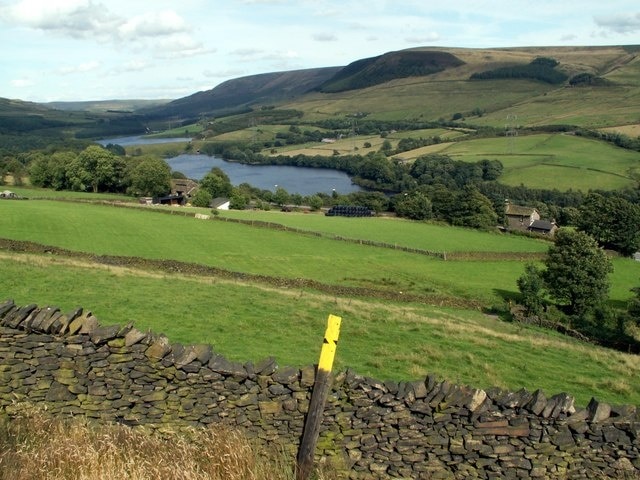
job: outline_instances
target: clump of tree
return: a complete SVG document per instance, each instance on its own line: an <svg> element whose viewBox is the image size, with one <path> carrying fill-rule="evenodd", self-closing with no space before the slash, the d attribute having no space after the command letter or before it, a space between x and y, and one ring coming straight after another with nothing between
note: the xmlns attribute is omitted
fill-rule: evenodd
<svg viewBox="0 0 640 480"><path fill-rule="evenodd" d="M617 195L604 196L597 193L590 193L579 207L576 222L578 229L591 235L602 247L619 252L628 257L640 249L640 206L636 205Z"/></svg>
<svg viewBox="0 0 640 480"><path fill-rule="evenodd" d="M637 304L632 300L628 311L635 313L615 312L607 305L610 284L608 276L613 270L612 263L606 253L590 235L580 231L561 229L556 234L555 242L549 249L542 265L528 264L522 276L518 278L517 283L520 293L520 303L524 310L521 314L515 309L516 319L539 324L566 331L576 336L619 348L638 350L640 345L627 331L628 318L637 313L636 308L640 306L640 297Z"/></svg>
<svg viewBox="0 0 640 480"><path fill-rule="evenodd" d="M529 79L536 80L551 84L559 84L565 82L568 77L566 74L555 69L559 64L555 59L546 57L538 57L528 64L514 65L472 74L470 79L475 80L500 79Z"/></svg>
<svg viewBox="0 0 640 480"><path fill-rule="evenodd" d="M158 196L170 192L171 169L165 161L157 157L148 156L126 157L113 153L113 149L109 149L96 145L91 145L78 153L71 151L61 151L48 155L39 151L28 156L28 169L31 183L36 186L58 190L86 191L116 193L124 193L143 196Z"/></svg>
<svg viewBox="0 0 640 480"><path fill-rule="evenodd" d="M569 84L572 86L606 86L610 83L606 79L597 76L587 72L583 72L572 76L569 80Z"/></svg>

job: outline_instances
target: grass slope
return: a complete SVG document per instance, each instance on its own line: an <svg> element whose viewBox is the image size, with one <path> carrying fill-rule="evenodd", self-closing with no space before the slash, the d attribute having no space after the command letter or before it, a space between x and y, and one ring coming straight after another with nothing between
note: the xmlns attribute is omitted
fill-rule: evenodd
<svg viewBox="0 0 640 480"><path fill-rule="evenodd" d="M486 112L485 116L468 119L473 123L502 127L508 115L517 116L522 125L559 124L571 124L593 128L637 123L637 106L640 99L639 77L640 61L635 51L621 47L547 47L542 48L484 49L437 49L449 53L464 61L463 65L427 76L398 79L383 84L348 92L329 94L309 94L287 103L286 108L293 108L305 112L304 120L322 119L362 112L369 112L369 118L382 119L450 119L455 112L469 115L476 107ZM565 88L527 80L490 80L479 82L468 81L471 75L485 70L527 63L540 56L554 58L560 62L559 68L569 76L584 72L602 76L614 84L610 87Z"/></svg>
<svg viewBox="0 0 640 480"><path fill-rule="evenodd" d="M81 264L50 256L0 255L0 268L5 279L0 287L0 295L24 304L36 301L41 305L56 305L67 311L80 305L91 310L104 324L133 322L138 329L165 333L172 342L212 344L216 351L236 361L256 361L274 355L281 365L307 365L316 362L327 314L342 315L343 322L336 369L353 368L359 373L381 379L410 380L434 373L440 377L481 388L497 386L514 390L525 387L531 390L542 388L548 395L564 391L576 396L578 403L585 406L592 396L611 402L640 404L640 389L635 379L640 372L640 366L636 357L579 343L553 333L506 323L478 312L433 307L419 304L397 304L318 295L313 293L267 288L257 285L179 275L161 275L92 264ZM561 367L565 375L548 375Z"/></svg>
<svg viewBox="0 0 640 480"><path fill-rule="evenodd" d="M634 186L637 182L632 178L640 172L640 153L624 149L596 140L564 134L543 134L513 137L503 137L444 143L402 153L398 157L408 160L430 153L446 154L454 158L470 162L476 162L482 159L497 159L504 164L504 172L499 181L503 183L516 186L522 184L532 188L558 189L562 191L570 189L586 191L595 188L610 190Z"/></svg>
<svg viewBox="0 0 640 480"><path fill-rule="evenodd" d="M164 332L174 343L211 343L216 350L237 361L258 360L274 354L281 364L303 365L315 362L326 317L331 312L344 318L338 368L350 367L377 378L414 379L429 373L482 388L494 385L512 389L542 389L551 394L566 390L585 405L592 396L612 402L640 404L640 391L634 379L640 372L638 358L582 344L552 333L503 322L480 312L410 303L328 295L305 289L289 289L267 284L215 277L125 268L57 255L32 255L0 252L0 269L3 275L0 296L25 304L56 305L66 311L80 305L92 310L105 323L134 323L137 328ZM515 280L522 270L523 261L443 261L384 249L348 244L330 239L228 223L107 206L48 201L0 202L3 237L31 240L90 252L184 260L261 274L311 278L339 285L364 283L388 290L431 291L494 302L505 292L515 293ZM305 229L346 236L375 236L389 242L396 231L398 241L412 245L450 240L463 250L486 244L487 250L503 242L510 248L536 252L544 245L537 241L385 219L354 219L337 219L320 216L269 213L270 218ZM640 265L631 260L615 260L613 296L621 305L630 295L629 289L640 277ZM548 375L560 365L569 375ZM266 220L266 213L254 218Z"/></svg>

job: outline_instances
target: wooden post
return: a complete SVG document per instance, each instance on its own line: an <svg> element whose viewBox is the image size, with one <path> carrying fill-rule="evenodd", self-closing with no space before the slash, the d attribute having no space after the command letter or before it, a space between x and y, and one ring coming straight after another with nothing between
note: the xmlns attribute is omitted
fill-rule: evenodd
<svg viewBox="0 0 640 480"><path fill-rule="evenodd" d="M317 370L311 399L297 458L296 480L307 480L312 470L315 450L317 443L324 407L331 383L331 372L339 335L341 321L341 317L329 315Z"/></svg>

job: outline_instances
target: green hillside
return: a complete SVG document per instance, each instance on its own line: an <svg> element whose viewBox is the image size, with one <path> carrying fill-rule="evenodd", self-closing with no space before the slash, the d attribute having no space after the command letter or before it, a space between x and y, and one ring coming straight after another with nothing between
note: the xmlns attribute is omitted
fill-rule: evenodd
<svg viewBox="0 0 640 480"><path fill-rule="evenodd" d="M636 357L572 340L557 333L506 322L478 307L502 304L502 296L516 293L515 281L525 263L544 248L543 242L398 220L361 219L356 222L317 215L241 212L228 213L232 217L276 222L327 234L320 236L219 221L202 221L189 216L160 214L154 209L137 209L37 200L0 203L4 237L50 245L42 248L32 243L0 241L0 267L4 274L0 295L26 304L55 305L67 310L79 305L92 310L104 323L133 323L139 329L166 333L172 342L213 344L215 350L237 361L258 360L274 354L281 364L304 365L316 361L316 332L321 332L327 313L343 316L343 336L338 357L338 368L354 368L357 372L378 378L415 379L432 372L449 380L484 388L495 385L516 390L542 388L550 394L565 391L576 396L582 406L592 397L619 403L640 403L640 395L635 378L639 372ZM409 246L438 248L448 242L459 252L518 251L521 259L472 258L446 261L415 254L335 240L332 236L383 240ZM638 263L618 258L612 278L612 298L620 303L630 296L628 288L640 275ZM560 366L573 372L572 376L548 376ZM458 306L475 304L477 308L463 310L448 305L457 298Z"/></svg>

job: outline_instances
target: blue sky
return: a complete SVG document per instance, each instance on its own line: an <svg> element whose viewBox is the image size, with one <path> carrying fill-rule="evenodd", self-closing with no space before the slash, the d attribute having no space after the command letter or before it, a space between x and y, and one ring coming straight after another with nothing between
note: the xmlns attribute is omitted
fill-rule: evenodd
<svg viewBox="0 0 640 480"><path fill-rule="evenodd" d="M395 50L421 46L441 46L477 48L535 46L640 44L640 5L637 0L526 1L358 0L79 0L0 0L0 97L42 102L51 101L178 98L203 90L207 90L228 79L259 73L347 64L355 60Z"/></svg>

